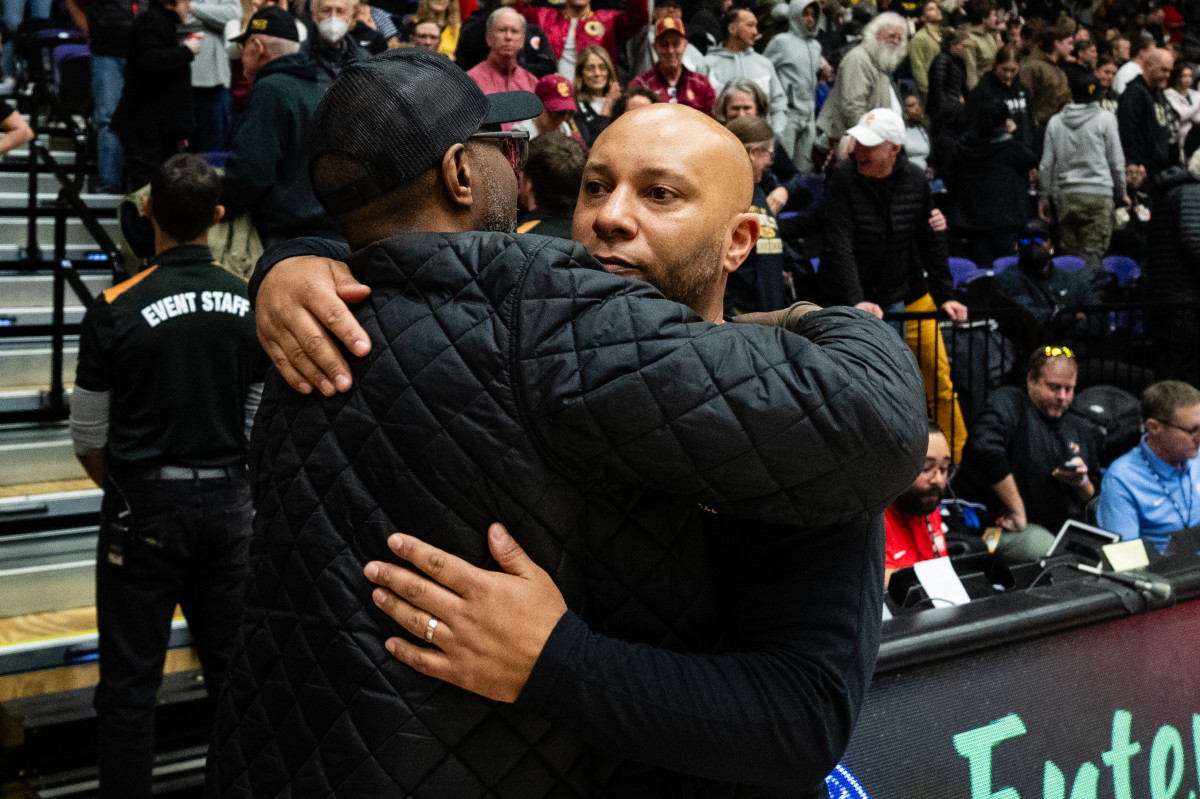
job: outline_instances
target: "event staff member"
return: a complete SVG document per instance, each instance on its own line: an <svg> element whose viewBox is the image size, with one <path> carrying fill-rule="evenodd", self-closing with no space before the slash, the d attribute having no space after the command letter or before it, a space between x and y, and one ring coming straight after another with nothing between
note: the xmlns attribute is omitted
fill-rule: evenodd
<svg viewBox="0 0 1200 799"><path fill-rule="evenodd" d="M175 606L182 606L211 698L220 691L240 618L248 561L251 503L245 463L247 433L256 409L265 362L255 336L255 322L243 281L214 263L207 242L207 229L223 217L218 176L198 155L179 154L166 161L153 176L145 210L155 229L156 255L137 276L106 291L89 310L82 324L75 392L71 404L71 431L76 453L89 476L104 488L96 572L100 678L95 695L101 796L117 799L150 797L156 701Z"/></svg>
<svg viewBox="0 0 1200 799"><path fill-rule="evenodd" d="M943 432L935 423L929 422L929 444L923 468L911 487L884 511L886 538L885 585L894 571L927 560L948 555L946 539L948 531L939 509L952 463L949 445Z"/></svg>
<svg viewBox="0 0 1200 799"><path fill-rule="evenodd" d="M1127 539L1143 537L1161 552L1168 546L1171 532L1200 525L1200 432L1200 391L1184 382L1167 379L1147 387L1140 398L1145 431L1139 445L1113 462L1104 477L1096 511L1098 525Z"/></svg>

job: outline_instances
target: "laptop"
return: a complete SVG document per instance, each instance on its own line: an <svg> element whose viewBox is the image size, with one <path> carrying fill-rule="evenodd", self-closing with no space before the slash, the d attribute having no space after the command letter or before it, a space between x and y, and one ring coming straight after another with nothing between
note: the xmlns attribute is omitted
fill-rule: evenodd
<svg viewBox="0 0 1200 799"><path fill-rule="evenodd" d="M1102 549L1105 545L1121 541L1120 535L1069 518L1060 528L1058 534L1046 555L1047 558L1064 555L1070 555L1076 558L1082 566L1091 571L1101 571L1108 565Z"/></svg>

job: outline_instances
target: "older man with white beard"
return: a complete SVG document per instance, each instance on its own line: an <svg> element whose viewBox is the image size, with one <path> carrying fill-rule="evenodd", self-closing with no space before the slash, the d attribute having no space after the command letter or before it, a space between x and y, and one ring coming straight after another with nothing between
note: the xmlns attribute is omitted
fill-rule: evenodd
<svg viewBox="0 0 1200 799"><path fill-rule="evenodd" d="M831 140L831 151L836 147L836 143L868 110L876 108L891 108L902 117L902 106L892 82L892 73L906 55L906 26L903 18L892 12L881 13L863 29L863 43L849 51L840 64L835 84L818 117L817 124Z"/></svg>

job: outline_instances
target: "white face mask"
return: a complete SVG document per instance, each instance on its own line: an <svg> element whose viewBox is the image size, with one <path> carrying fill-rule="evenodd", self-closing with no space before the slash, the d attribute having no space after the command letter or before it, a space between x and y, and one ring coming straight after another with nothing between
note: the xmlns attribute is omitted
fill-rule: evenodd
<svg viewBox="0 0 1200 799"><path fill-rule="evenodd" d="M318 23L318 32L322 40L332 45L337 45L347 33L348 29L348 23L343 19L336 17L330 17Z"/></svg>

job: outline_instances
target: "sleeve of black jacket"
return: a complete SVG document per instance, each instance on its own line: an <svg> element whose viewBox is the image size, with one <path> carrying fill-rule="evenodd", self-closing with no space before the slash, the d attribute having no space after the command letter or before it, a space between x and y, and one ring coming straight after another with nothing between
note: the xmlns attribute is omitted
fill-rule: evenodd
<svg viewBox="0 0 1200 799"><path fill-rule="evenodd" d="M1013 473L1008 454L1011 438L1018 426L1021 409L1021 390L1013 388L1005 388L993 392L986 407L974 422L963 454L963 467L979 477L989 486L993 485Z"/></svg>
<svg viewBox="0 0 1200 799"><path fill-rule="evenodd" d="M871 315L845 307L807 314L794 334L777 328L703 323L687 307L669 302L642 281L627 281L615 290L612 278L575 245L573 265L530 271L512 313L518 331L514 365L515 378L533 435L547 457L577 479L612 486L636 484L691 498L743 519L793 525L818 526L873 517L908 487L920 468L927 448L926 413L921 377L912 353L887 325ZM573 315L562 313L563 301L580 310Z"/></svg>
<svg viewBox="0 0 1200 799"><path fill-rule="evenodd" d="M1127 165L1132 164L1145 165L1150 148L1147 140L1147 120L1153 118L1153 110L1146 102L1146 93L1136 86L1130 86L1121 95L1117 111L1119 135Z"/></svg>
<svg viewBox="0 0 1200 799"><path fill-rule="evenodd" d="M827 176L822 202L824 218L826 223L817 278L822 294L821 299L827 304L841 304L852 306L864 301L864 292L859 278L857 262L855 258L853 244L855 218L851 185L853 174L849 169L835 168Z"/></svg>
<svg viewBox="0 0 1200 799"><path fill-rule="evenodd" d="M349 246L344 240L313 236L286 240L266 250L260 257L250 278L248 288L248 295L252 307L256 305L257 293L265 276L275 265L290 258L303 256L322 257L345 262L351 254Z"/></svg>
<svg viewBox="0 0 1200 799"><path fill-rule="evenodd" d="M878 516L870 521L801 531L762 526L748 532L755 540L729 558L734 573L722 577L739 586L730 592L737 629L730 634L732 651L714 655L685 654L616 640L593 632L573 613L566 614L550 636L517 702L556 722L567 724L593 743L620 756L700 777L781 789L786 796L802 799L832 771L846 748L874 669L880 631L883 576L883 523ZM739 637L741 630L754 630L748 637Z"/></svg>

